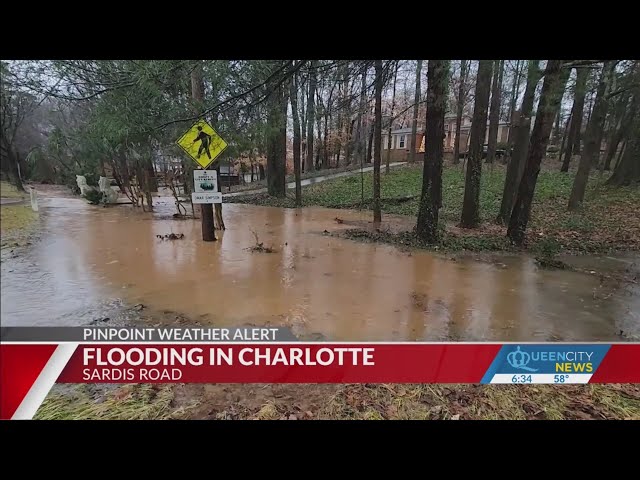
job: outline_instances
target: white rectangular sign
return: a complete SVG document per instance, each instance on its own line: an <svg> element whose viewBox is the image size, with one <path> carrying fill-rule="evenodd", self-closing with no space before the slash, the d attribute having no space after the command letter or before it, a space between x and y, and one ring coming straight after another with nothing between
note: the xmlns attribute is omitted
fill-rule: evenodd
<svg viewBox="0 0 640 480"><path fill-rule="evenodd" d="M217 171L213 170L194 170L194 192L199 193L205 193L218 192ZM211 203L210 201L205 203Z"/></svg>
<svg viewBox="0 0 640 480"><path fill-rule="evenodd" d="M192 193L192 204L209 204L222 203L222 192L209 192L207 193Z"/></svg>

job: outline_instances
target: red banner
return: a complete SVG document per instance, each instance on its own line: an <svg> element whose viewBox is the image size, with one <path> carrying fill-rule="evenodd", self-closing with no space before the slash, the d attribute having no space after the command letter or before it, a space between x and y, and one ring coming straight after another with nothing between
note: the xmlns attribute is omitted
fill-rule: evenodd
<svg viewBox="0 0 640 480"><path fill-rule="evenodd" d="M101 382L128 383L148 382L167 383L175 382L184 383L478 383L501 348L501 344L368 344L306 344L302 345L274 344L203 344L199 345L173 344L115 345L80 345L59 378L57 382L80 383L97 383Z"/></svg>

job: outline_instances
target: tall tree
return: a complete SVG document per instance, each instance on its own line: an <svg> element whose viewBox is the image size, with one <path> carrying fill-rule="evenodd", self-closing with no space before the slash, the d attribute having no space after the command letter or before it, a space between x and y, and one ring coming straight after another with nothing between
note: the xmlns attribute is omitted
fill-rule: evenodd
<svg viewBox="0 0 640 480"><path fill-rule="evenodd" d="M493 64L492 60L479 60L473 116L470 135L469 157L467 165L463 206L461 220L461 226L465 228L476 228L480 221L479 207L480 185L482 166L483 145L486 129Z"/></svg>
<svg viewBox="0 0 640 480"><path fill-rule="evenodd" d="M611 81L616 62L610 61L604 63L598 84L593 110L587 128L585 135L585 145L582 153L570 196L568 206L569 210L574 210L578 208L583 201L589 174L593 163L599 160L601 146L604 130L604 124L606 117L608 102L606 97L607 93L607 87Z"/></svg>
<svg viewBox="0 0 640 480"><path fill-rule="evenodd" d="M536 88L541 76L539 65L539 60L529 60L528 65L527 81L520 111L514 112L512 124L514 148L507 169L500 210L496 222L500 224L505 224L509 221L518 188L524 169L531 126L531 117L533 110Z"/></svg>
<svg viewBox="0 0 640 480"><path fill-rule="evenodd" d="M606 144L605 158L603 166L603 170L610 170L612 161L623 138L625 137L631 126L632 110L629 105L629 91L622 94L616 103L614 111L611 116L611 123Z"/></svg>
<svg viewBox="0 0 640 480"><path fill-rule="evenodd" d="M491 103L491 109L489 119L489 127L488 144L486 162L489 163L494 163L497 147L497 139L499 128L501 100L504 60L495 60L494 71L492 84Z"/></svg>
<svg viewBox="0 0 640 480"><path fill-rule="evenodd" d="M510 218L507 234L511 241L517 245L522 245L530 216L531 206L539 172L541 162L545 155L556 114L561 102L566 82L570 71L562 68L563 60L548 60L544 75L544 79L534 126L531 135L525 168L519 187L518 192Z"/></svg>
<svg viewBox="0 0 640 480"><path fill-rule="evenodd" d="M399 65L399 61L395 61L394 75L393 78L392 99L390 115L388 128L387 145L386 163L385 170L385 174L388 174L390 171L390 161L392 146L392 129L394 117L394 113L396 100L396 93L397 77Z"/></svg>
<svg viewBox="0 0 640 480"><path fill-rule="evenodd" d="M627 185L635 183L640 183L640 87L635 87L630 108L629 124L630 124L628 139L625 146L622 147L622 155L617 163L611 176L607 181L607 184L617 186Z"/></svg>
<svg viewBox="0 0 640 480"><path fill-rule="evenodd" d="M358 116L357 133L358 131L356 149L357 161L362 164L366 153L366 123L365 119L366 109L366 91L367 87L366 82L368 63L363 61L362 65L360 99Z"/></svg>
<svg viewBox="0 0 640 480"><path fill-rule="evenodd" d="M374 223L378 225L381 221L380 186L381 149L382 145L382 100L383 78L383 68L381 60L375 60L375 109L373 149L374 149L373 182L373 201Z"/></svg>
<svg viewBox="0 0 640 480"><path fill-rule="evenodd" d="M268 130L267 153L267 183L268 195L276 197L286 197L286 135L287 97L284 86L281 84L274 87L268 98L269 105L267 126Z"/></svg>
<svg viewBox="0 0 640 480"><path fill-rule="evenodd" d="M564 157L561 168L561 172L568 172L570 162L573 155L579 153L580 137L580 132L582 125L582 120L584 113L584 107L586 92L586 85L589 73L589 68L584 67L580 68L576 68L576 79L574 91L574 99L571 114L571 120L566 144L565 146Z"/></svg>
<svg viewBox="0 0 640 480"><path fill-rule="evenodd" d="M193 103L194 111L197 113L201 111L201 107L204 102L204 86L202 66L200 61L191 72L191 80ZM201 219L202 237L203 241L216 241L213 211L213 204L200 204L201 214Z"/></svg>
<svg viewBox="0 0 640 480"><path fill-rule="evenodd" d="M453 159L453 164L458 164L460 155L460 143L461 141L460 136L463 112L464 112L464 106L466 98L466 81L470 67L470 62L466 60L461 60L460 71L460 75L456 105L456 125L454 146Z"/></svg>
<svg viewBox="0 0 640 480"><path fill-rule="evenodd" d="M298 76L295 73L290 83L290 100L292 113L293 127L293 156L295 183L295 203L298 207L302 205L301 196L301 132L297 98L298 94L298 84L297 80Z"/></svg>
<svg viewBox="0 0 640 480"><path fill-rule="evenodd" d="M8 63L0 60L0 166L2 171L19 191L24 191L20 166L20 156L16 144L16 136L21 124L35 103L33 97L18 90L12 81L14 76Z"/></svg>
<svg viewBox="0 0 640 480"><path fill-rule="evenodd" d="M345 111L344 118L345 157L345 165L349 165L351 163L351 159L353 146L353 133L354 119L352 119L352 99L351 95L352 85L350 81L349 68L350 66L348 62L345 67L343 95L343 107ZM336 164L336 169L340 165Z"/></svg>
<svg viewBox="0 0 640 480"><path fill-rule="evenodd" d="M414 96L414 103L412 121L412 128L410 146L410 152L409 161L414 163L415 161L417 146L417 124L419 109L419 105L421 94L421 84L422 60L417 60L415 93Z"/></svg>
<svg viewBox="0 0 640 480"><path fill-rule="evenodd" d="M418 212L416 232L421 239L427 242L433 242L437 241L439 210L442 206L442 173L443 157L444 121L447 106L448 86L448 76L449 62L441 60L429 60L427 72L427 106L425 140L425 150L421 198Z"/></svg>
<svg viewBox="0 0 640 480"><path fill-rule="evenodd" d="M307 138L306 145L307 149L306 166L306 172L310 172L314 170L314 121L316 120L315 103L317 76L316 70L317 66L317 61L313 60L310 64L309 73L309 88L307 106L307 119L308 123L307 130Z"/></svg>
<svg viewBox="0 0 640 480"><path fill-rule="evenodd" d="M514 121L514 114L516 110L517 99L518 99L520 92L520 86L524 65L524 61L518 60L517 59L511 89L511 96L508 121L510 122L510 126L513 127ZM509 154L512 148L514 139L513 134L513 128L509 128L508 138Z"/></svg>

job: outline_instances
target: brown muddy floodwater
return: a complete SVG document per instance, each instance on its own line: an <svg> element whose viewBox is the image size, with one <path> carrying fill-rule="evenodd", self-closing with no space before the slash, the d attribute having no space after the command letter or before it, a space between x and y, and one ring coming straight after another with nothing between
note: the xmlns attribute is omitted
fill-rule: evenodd
<svg viewBox="0 0 640 480"><path fill-rule="evenodd" d="M572 340L576 341L619 340L618 331L639 333L640 307L637 293L624 288L610 292L603 291L597 276L566 271L538 269L531 258L520 256L500 257L499 263L449 258L418 251L407 252L388 245L360 243L323 234L349 227L349 222L370 220L370 213L316 208L296 210L236 204L224 204L226 232L217 232L219 242L201 242L200 220L172 220L173 200L158 198L155 214L143 213L127 205L105 208L89 206L82 198L41 198L43 232L41 240L20 256L2 256L1 307L2 325L86 325L123 307L144 304L146 313L176 311L199 323L220 326L261 325L288 326L299 335L320 335L331 340L488 340L521 341ZM253 229L265 246L273 246L275 253L252 253L247 249L255 244ZM185 234L183 240L163 241L155 237L173 232ZM342 225L335 221L336 216L346 221Z"/></svg>

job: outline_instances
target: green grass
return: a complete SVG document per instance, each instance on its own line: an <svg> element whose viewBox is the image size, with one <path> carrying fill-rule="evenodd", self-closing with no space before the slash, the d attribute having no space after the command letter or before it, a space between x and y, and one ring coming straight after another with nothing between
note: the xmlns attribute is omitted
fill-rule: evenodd
<svg viewBox="0 0 640 480"><path fill-rule="evenodd" d="M23 244L32 232L38 219L38 213L34 212L30 205L2 205L0 209L1 246L15 246Z"/></svg>
<svg viewBox="0 0 640 480"><path fill-rule="evenodd" d="M573 419L640 419L640 400L637 387L612 385L569 385L565 386L537 385L439 385L419 384L399 385L393 384L369 385L345 385L326 404L317 417L323 419L493 419L546 419L550 420Z"/></svg>
<svg viewBox="0 0 640 480"><path fill-rule="evenodd" d="M0 197L5 198L23 198L26 194L17 190L15 186L6 181L0 181Z"/></svg>
<svg viewBox="0 0 640 480"><path fill-rule="evenodd" d="M559 246L558 251L570 251L587 253L606 252L617 250L640 250L640 216L636 213L640 203L640 188L634 187L611 188L603 185L603 178L596 171L590 179L582 208L574 212L567 211L567 204L574 177L574 173L561 173L554 162L539 173L528 231L528 244L533 247L543 239L552 238ZM317 205L332 208L371 208L372 198L372 171L362 175L358 174L320 183L303 188L303 206ZM422 182L422 166L406 166L393 169L389 174L381 173L381 200L383 213L416 216ZM485 227L493 224L500 207L506 171L503 165L484 166L481 178L480 215ZM441 221L453 226L460 221L464 193L465 179L461 166L447 165L443 171L443 206L440 212ZM472 238L450 239L453 249L493 250L496 244L504 244L496 238L505 236L504 228L498 231L492 227L470 232ZM233 198L229 202L248 203L285 207L294 207L293 194L290 190L286 198L276 199L265 194Z"/></svg>
<svg viewBox="0 0 640 480"><path fill-rule="evenodd" d="M174 408L172 404L174 400L174 385L159 385L141 384L123 386L108 394L98 402L91 395L85 385L76 387L72 394L50 394L45 400L37 412L34 419L50 420L82 420L86 419L105 420L117 419L122 420L154 420L182 418L190 408Z"/></svg>
<svg viewBox="0 0 640 480"><path fill-rule="evenodd" d="M117 419L177 419L200 418L207 411L210 418L223 419L230 418L264 420L288 419L293 414L296 419L347 419L370 420L397 419L545 419L553 420L570 419L640 419L640 385L467 385L405 384L346 384L333 386L330 391L320 385L304 385L292 386L285 395L274 395L259 403L245 405L231 399L252 396L255 386L238 384L226 386L224 396L199 391L195 394L178 394L178 385L122 385L106 393L97 392L91 385L78 385L61 392L51 392L35 415L35 419L55 420L96 419L102 420Z"/></svg>

